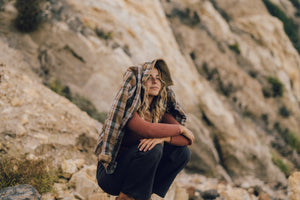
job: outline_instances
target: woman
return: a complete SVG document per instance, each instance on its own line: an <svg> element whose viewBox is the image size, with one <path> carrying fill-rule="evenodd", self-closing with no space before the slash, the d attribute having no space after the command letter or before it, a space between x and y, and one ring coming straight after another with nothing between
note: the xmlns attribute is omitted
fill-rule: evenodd
<svg viewBox="0 0 300 200"><path fill-rule="evenodd" d="M186 147L194 142L194 137L191 131L184 127L186 116L182 109L176 101L174 93L169 86L173 84L168 67L162 59L158 59L138 66L128 68L124 76L124 82L120 90L117 95L100 134L98 144L95 152L98 157L97 178L99 186L106 192L112 195L119 196L115 199L122 200L148 200L154 192L157 195L164 197L176 176L184 167L190 159L190 150Z"/></svg>

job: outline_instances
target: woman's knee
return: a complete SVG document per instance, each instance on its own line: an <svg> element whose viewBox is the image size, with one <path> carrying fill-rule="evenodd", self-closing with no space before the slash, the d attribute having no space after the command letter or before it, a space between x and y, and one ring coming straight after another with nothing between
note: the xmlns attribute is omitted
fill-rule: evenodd
<svg viewBox="0 0 300 200"><path fill-rule="evenodd" d="M182 149L181 156L182 160L186 163L190 161L191 157L191 150L186 146L185 145Z"/></svg>
<svg viewBox="0 0 300 200"><path fill-rule="evenodd" d="M161 144L157 144L153 149L145 151L146 152L142 151L139 151L138 154L144 158L151 161L159 161L161 159L163 152L163 148Z"/></svg>
<svg viewBox="0 0 300 200"><path fill-rule="evenodd" d="M120 180L115 180L115 177L114 179L113 175L106 174L105 170L103 166L99 161L98 163L96 175L97 181L100 188L107 193L113 195L118 195L120 191L121 183L120 185Z"/></svg>

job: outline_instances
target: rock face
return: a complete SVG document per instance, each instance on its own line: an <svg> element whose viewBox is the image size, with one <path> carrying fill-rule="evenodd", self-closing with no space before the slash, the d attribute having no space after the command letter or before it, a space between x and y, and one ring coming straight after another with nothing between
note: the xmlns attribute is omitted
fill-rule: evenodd
<svg viewBox="0 0 300 200"><path fill-rule="evenodd" d="M126 68L159 57L165 59L169 66L175 83L174 89L179 100L188 114L188 126L196 134L196 142L192 147L193 157L187 168L192 171L216 177L229 183L238 181L246 177L257 178L267 183L287 186L286 177L294 170L299 170L300 166L299 146L300 140L300 56L285 32L284 24L278 19L270 15L263 2L259 0L248 1L222 0L184 0L106 1L52 0L46 2L44 9L45 21L36 32L22 33L17 31L12 22L18 14L14 6L14 1L0 1L0 67L1 71L0 96L0 153L14 155L27 153L47 158L57 166L64 162L64 176L69 177L80 168L70 160L84 159L87 165L95 163L95 157L91 156L97 137L97 128L102 126L68 101L46 88L43 84L49 85L54 80L59 80L63 86L68 86L73 94L77 94L88 98L100 112L108 112L113 98L121 83L122 75ZM297 7L287 0L271 0L298 24L300 20L297 16ZM238 191L243 196L245 191Z"/></svg>
<svg viewBox="0 0 300 200"><path fill-rule="evenodd" d="M65 160L71 159L83 159L90 164L95 164L96 158L93 154L98 134L96 130L97 122L91 118L66 99L56 94L49 89L42 85L37 81L32 80L27 75L20 73L12 68L1 66L0 103L0 138L1 154L5 153L9 155L14 156L25 154L30 154L50 160L54 166L57 166ZM82 143L89 139L95 141L90 145L85 147L85 151L81 150L77 147L82 147Z"/></svg>
<svg viewBox="0 0 300 200"><path fill-rule="evenodd" d="M289 177L288 182L288 194L289 200L294 200L299 199L300 195L300 172L296 172L294 173Z"/></svg>
<svg viewBox="0 0 300 200"><path fill-rule="evenodd" d="M24 184L16 186L7 188L5 188L0 190L0 197L1 199L10 200L21 200L25 199L30 200L40 200L41 195L39 194L37 190L30 185Z"/></svg>

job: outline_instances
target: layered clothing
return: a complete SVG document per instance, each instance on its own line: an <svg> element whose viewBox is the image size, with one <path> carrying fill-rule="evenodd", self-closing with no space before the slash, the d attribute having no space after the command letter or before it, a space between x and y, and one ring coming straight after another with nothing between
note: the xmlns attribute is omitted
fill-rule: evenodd
<svg viewBox="0 0 300 200"><path fill-rule="evenodd" d="M141 65L129 67L124 75L122 87L121 87L114 100L107 118L99 134L99 138L95 152L98 158L98 160L103 166L108 174L112 174L115 170L117 165L116 159L120 149L125 132L125 127L128 121L139 108L141 104L142 99L141 97L145 90L142 83L148 78L154 66L158 67L161 72L161 77L165 82L167 94L167 102L164 109L174 117L179 124L185 125L186 117L185 113L175 98L175 94L171 87L173 83L168 67L164 60L160 59L156 59L151 62L147 62Z"/></svg>

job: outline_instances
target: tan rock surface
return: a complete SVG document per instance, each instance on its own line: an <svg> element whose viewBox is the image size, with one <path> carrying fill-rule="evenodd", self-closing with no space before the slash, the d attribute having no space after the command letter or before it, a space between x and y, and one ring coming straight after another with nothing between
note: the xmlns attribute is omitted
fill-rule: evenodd
<svg viewBox="0 0 300 200"><path fill-rule="evenodd" d="M289 200L296 200L300 198L300 172L295 172L289 177L288 182L288 194Z"/></svg>
<svg viewBox="0 0 300 200"><path fill-rule="evenodd" d="M121 83L122 74L128 66L151 60L156 57L163 57L169 65L175 84L174 88L178 98L189 116L188 125L195 133L197 140L192 148L193 158L188 167L204 174L214 176L231 183L249 176L253 176L268 183L279 183L286 185L286 177L273 162L271 152L275 151L292 163L292 169L300 169L300 155L288 142L287 134L293 133L295 138L300 137L300 107L300 57L284 31L282 22L269 14L262 1L208 0L124 1L86 1L72 0L58 1L48 1L47 20L36 32L26 34L18 32L14 27L12 21L18 13L13 5L14 1L5 1L0 12L0 69L3 74L0 86L0 151L14 155L25 153L48 158L58 165L63 161L71 159L86 159L85 164L95 164L95 157L88 156L92 151L92 145L88 146L88 153L84 153L83 145L77 139L81 136L95 143L97 136L95 122L64 98L59 97L41 84L53 79L59 80L75 94L79 94L91 100L100 112L108 111L115 93ZM266 98L262 91L270 86L267 77L275 77L283 84L284 90L283 97ZM287 0L272 0L299 24L293 5ZM288 116L280 115L280 108L286 108ZM245 191L233 190L242 195ZM2 63L6 64L5 71Z"/></svg>
<svg viewBox="0 0 300 200"><path fill-rule="evenodd" d="M96 121L89 118L88 115L80 110L66 99L56 94L38 82L29 78L26 74L18 73L16 70L3 65L1 68L0 101L0 121L1 143L6 144L6 153L13 155L18 155L27 153L51 159L54 164L60 163L65 159L71 159L80 158L85 160L89 163L94 163L96 159L93 155L94 146L90 147L88 153L91 154L88 158L75 148L83 141L78 141L78 137L84 133L87 137L94 138L95 144L98 135L96 131Z"/></svg>

